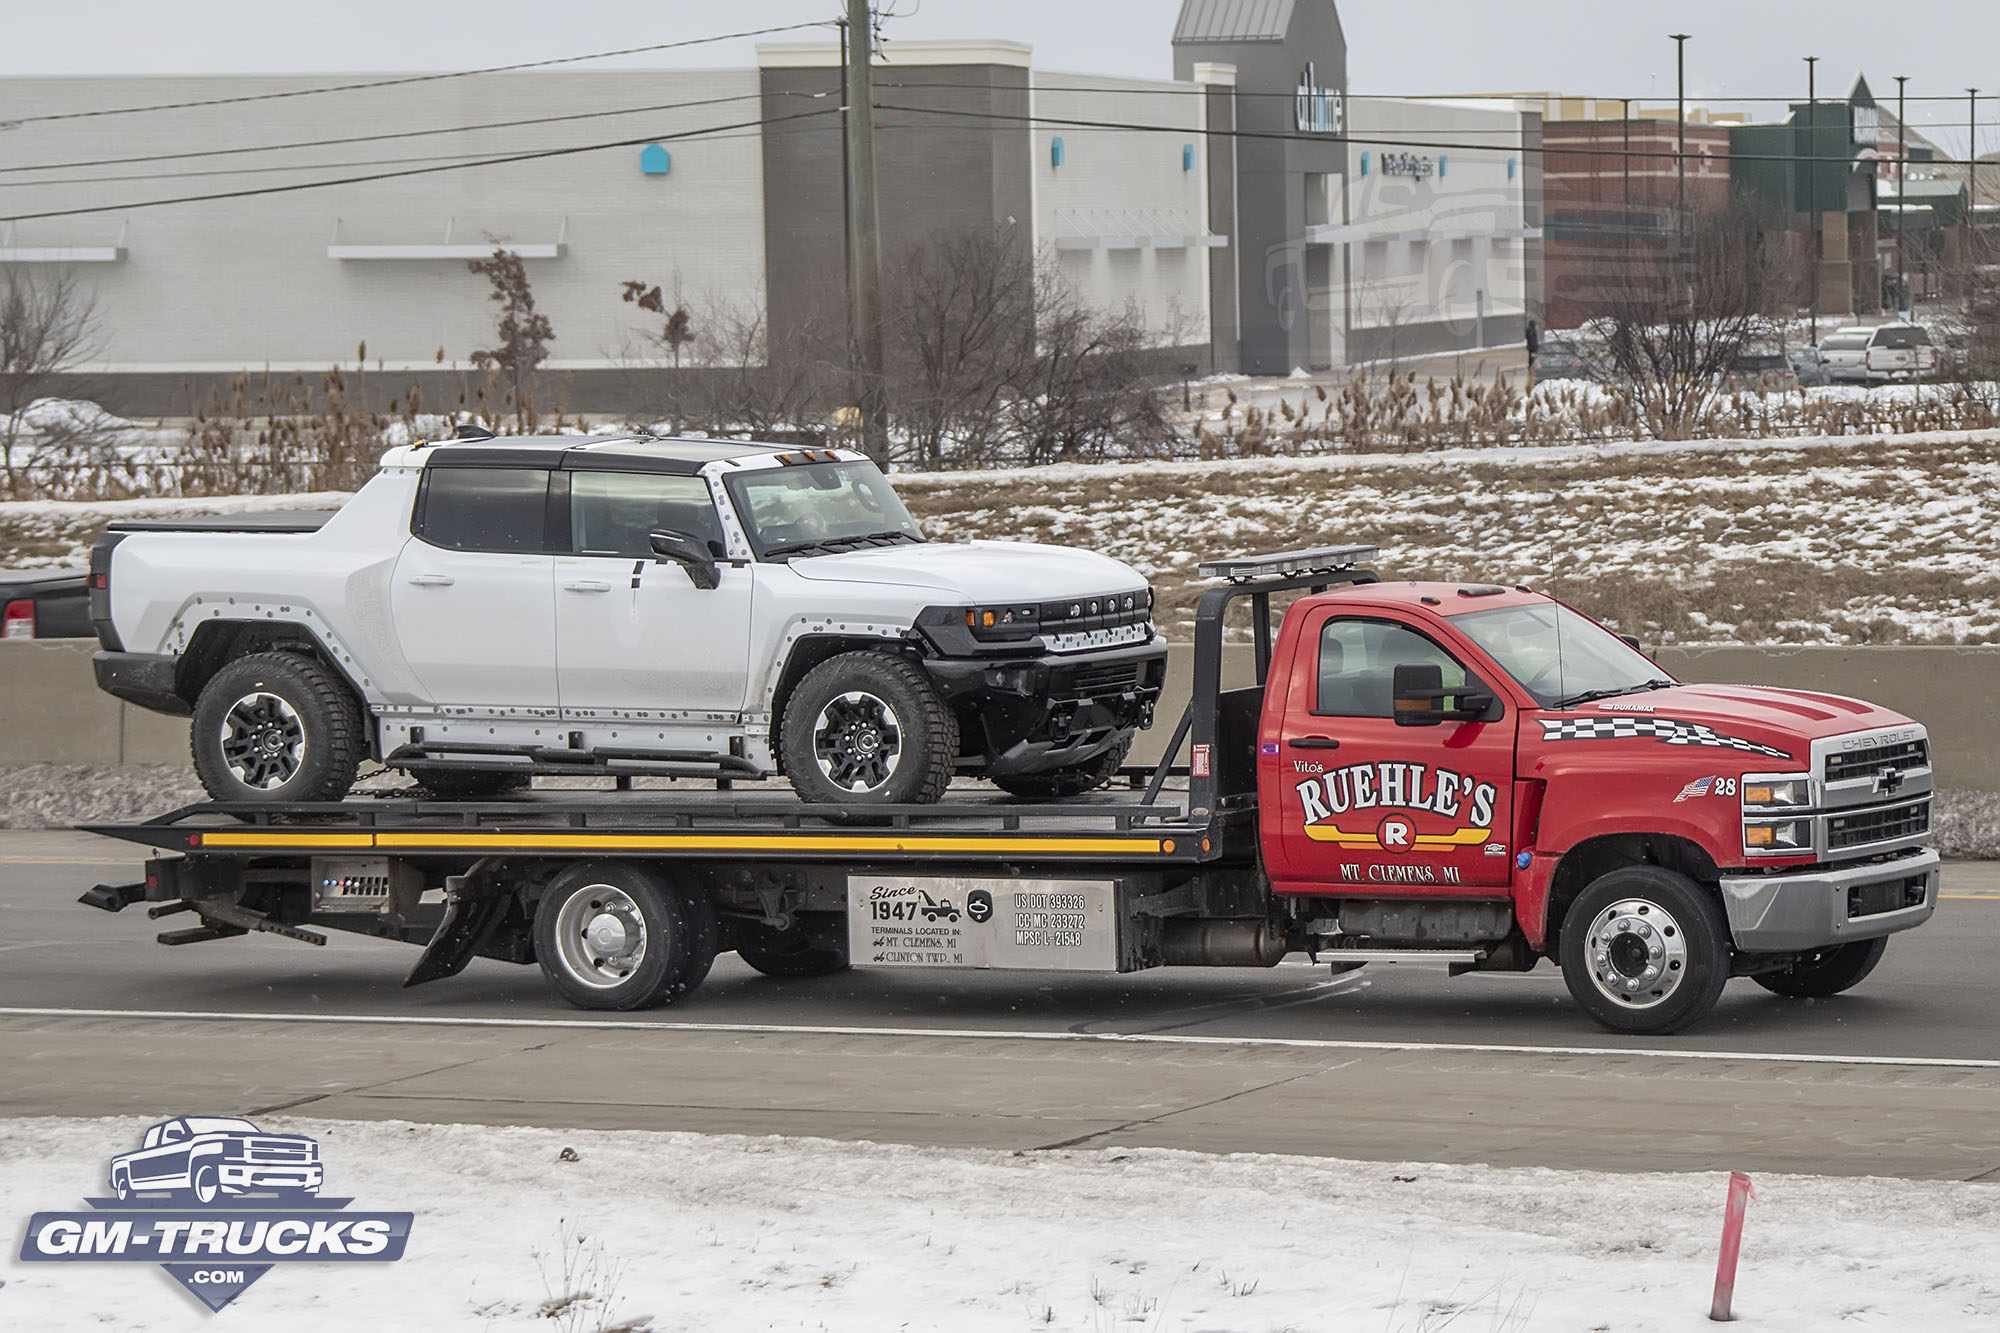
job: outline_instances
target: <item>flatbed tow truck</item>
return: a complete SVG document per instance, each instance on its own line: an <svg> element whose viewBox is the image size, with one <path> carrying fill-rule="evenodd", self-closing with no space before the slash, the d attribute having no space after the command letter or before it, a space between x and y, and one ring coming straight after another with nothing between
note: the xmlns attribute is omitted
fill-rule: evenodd
<svg viewBox="0 0 2000 1333"><path fill-rule="evenodd" d="M477 956L538 965L559 996L581 1008L631 1010L684 999L725 950L772 977L804 977L860 966L1128 972L1158 966L1268 966L1297 951L1344 971L1374 961L1425 960L1464 970L1524 971L1553 956L1578 1004L1607 1028L1671 1033L1703 1017L1732 976L1748 976L1779 996L1827 996L1857 984L1877 963L1887 935L1921 924L1935 910L1939 859L1930 845L1931 761L1924 727L1867 703L1792 690L1677 684L1621 637L1544 595L1495 585L1384 584L1366 567L1372 548L1332 547L1202 564L1214 585L1197 606L1191 700L1158 766L1125 772L1128 787L1043 805L957 792L932 805L824 805L753 793L554 792L483 801L356 797L332 803L204 804L93 832L156 849L142 883L96 886L81 901L112 912L145 902L152 917L191 913L196 923L159 935L174 946L265 932L316 945L335 929L423 945L406 986L453 976ZM1247 610L1256 683L1223 688L1225 621Z"/></svg>

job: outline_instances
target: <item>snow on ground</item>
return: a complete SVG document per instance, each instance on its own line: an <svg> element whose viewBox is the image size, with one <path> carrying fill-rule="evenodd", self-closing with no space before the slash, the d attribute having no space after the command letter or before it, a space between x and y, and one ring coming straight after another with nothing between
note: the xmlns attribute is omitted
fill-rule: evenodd
<svg viewBox="0 0 2000 1333"><path fill-rule="evenodd" d="M1384 576L1532 583L1654 644L2000 642L2000 434L1939 432L1907 436L1506 448L1051 468L900 476L897 485L932 535L1054 542L1103 550L1140 568L1160 589L1168 632L1184 637L1192 625L1196 561L1216 555L1351 542L1377 546Z"/></svg>
<svg viewBox="0 0 2000 1333"><path fill-rule="evenodd" d="M20 1264L0 1265L0 1326L14 1329L529 1330L1144 1330L1302 1330L1686 1333L1705 1330L1727 1175L1612 1174L1121 1149L1010 1153L776 1138L265 1119L259 1127L320 1138L329 1194L354 1197L358 1208L415 1212L407 1257L393 1265L280 1265L213 1318L153 1264ZM1774 1175L1755 1179L1737 1284L1738 1326L1748 1330L1988 1330L2000 1323L2000 1186ZM106 1159L136 1143L144 1120L0 1121L0 1213L21 1226L32 1211L80 1209L84 1194L102 1194Z"/></svg>

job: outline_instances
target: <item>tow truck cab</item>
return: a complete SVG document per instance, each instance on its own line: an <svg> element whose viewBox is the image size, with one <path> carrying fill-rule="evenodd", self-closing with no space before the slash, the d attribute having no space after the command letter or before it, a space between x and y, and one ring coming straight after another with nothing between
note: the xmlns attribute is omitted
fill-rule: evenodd
<svg viewBox="0 0 2000 1333"><path fill-rule="evenodd" d="M1611 1019L1671 1000L1701 924L1638 891L1642 880L1668 874L1699 894L1715 914L1736 975L1796 970L1839 954L1854 968L1882 936L1922 923L1935 908L1938 856L1929 848L1932 778L1926 729L1903 716L1862 701L1805 691L1749 686L1680 684L1623 638L1547 595L1493 585L1382 582L1352 569L1288 607L1265 661L1255 763L1260 848L1273 893L1315 945L1463 946L1481 952L1477 966L1530 966L1541 953L1562 957L1578 1000ZM1614 872L1635 870L1625 890L1592 892ZM1580 969L1569 966L1564 935L1585 955Z"/></svg>

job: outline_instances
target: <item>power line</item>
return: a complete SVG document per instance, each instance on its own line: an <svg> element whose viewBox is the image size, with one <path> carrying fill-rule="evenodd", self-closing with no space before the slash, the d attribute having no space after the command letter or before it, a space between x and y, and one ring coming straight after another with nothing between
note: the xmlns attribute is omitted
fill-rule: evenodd
<svg viewBox="0 0 2000 1333"><path fill-rule="evenodd" d="M406 85L622 57L823 26L831 21L823 20L775 26L608 51L454 71L407 76L319 87L139 106L52 113L9 118L0 122L0 127L15 127L27 124L246 103Z"/></svg>
<svg viewBox="0 0 2000 1333"><path fill-rule="evenodd" d="M533 151L444 164L324 180L105 205L0 215L0 223L128 211L178 204L255 197L430 174L467 168L551 158L612 149L688 139L834 114L834 108L822 109L675 133L644 136L592 144Z"/></svg>
<svg viewBox="0 0 2000 1333"><path fill-rule="evenodd" d="M703 107L759 99L761 92L662 104L441 127L272 144L49 163L0 166L0 174L110 166L286 151L471 132ZM812 97L832 94L785 94Z"/></svg>

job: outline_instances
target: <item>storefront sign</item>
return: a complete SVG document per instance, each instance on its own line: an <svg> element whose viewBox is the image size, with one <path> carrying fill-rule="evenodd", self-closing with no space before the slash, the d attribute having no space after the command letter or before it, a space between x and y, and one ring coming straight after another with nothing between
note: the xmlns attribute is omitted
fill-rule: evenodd
<svg viewBox="0 0 2000 1333"><path fill-rule="evenodd" d="M1400 176L1421 180L1433 177L1436 172L1436 164L1432 158L1409 153L1383 153L1381 160L1381 170L1383 175Z"/></svg>
<svg viewBox="0 0 2000 1333"><path fill-rule="evenodd" d="M1344 129L1344 95L1342 91L1318 84L1314 63L1308 62L1295 89L1295 123L1297 131L1311 133L1342 133Z"/></svg>

